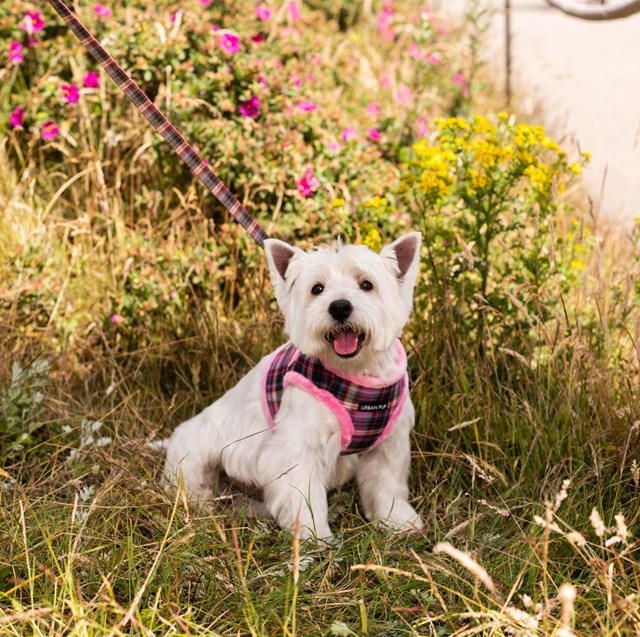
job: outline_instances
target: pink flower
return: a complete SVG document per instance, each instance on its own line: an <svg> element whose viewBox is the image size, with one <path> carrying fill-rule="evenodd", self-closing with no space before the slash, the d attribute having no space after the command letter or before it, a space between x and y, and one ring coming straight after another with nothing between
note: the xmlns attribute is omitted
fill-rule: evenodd
<svg viewBox="0 0 640 637"><path fill-rule="evenodd" d="M369 138L373 141L376 142L380 140L381 136L379 131L375 128L370 128L368 131Z"/></svg>
<svg viewBox="0 0 640 637"><path fill-rule="evenodd" d="M371 102L366 106L365 111L368 117L372 119L377 119L380 115L380 106L378 102Z"/></svg>
<svg viewBox="0 0 640 637"><path fill-rule="evenodd" d="M231 54L235 54L239 52L240 48L240 42L239 37L233 34L229 33L225 33L218 41L218 45L225 51Z"/></svg>
<svg viewBox="0 0 640 637"><path fill-rule="evenodd" d="M255 13L257 18L262 21L269 21L272 16L271 10L267 6L263 5L259 5L256 9Z"/></svg>
<svg viewBox="0 0 640 637"><path fill-rule="evenodd" d="M316 177L315 177L311 168L308 168L305 172L302 178L298 181L297 185L297 189L300 194L306 197L312 196L315 191L319 188L320 184Z"/></svg>
<svg viewBox="0 0 640 637"><path fill-rule="evenodd" d="M30 35L32 35L38 32L44 28L44 21L39 11L33 12L27 12L25 16L20 27Z"/></svg>
<svg viewBox="0 0 640 637"><path fill-rule="evenodd" d="M205 6L210 4L211 2L211 0L199 0L200 4L205 5Z"/></svg>
<svg viewBox="0 0 640 637"><path fill-rule="evenodd" d="M408 87L404 85L401 84L393 98L401 105L405 106L409 104L413 98L412 91Z"/></svg>
<svg viewBox="0 0 640 637"><path fill-rule="evenodd" d="M8 53L9 58L14 65L20 64L24 58L23 49L23 45L14 41L10 43Z"/></svg>
<svg viewBox="0 0 640 637"><path fill-rule="evenodd" d="M290 76L290 80L293 86L298 88L302 86L302 78L299 76L295 74L291 74Z"/></svg>
<svg viewBox="0 0 640 637"><path fill-rule="evenodd" d="M415 42L409 46L408 51L409 55L418 61L425 61L428 57L418 46Z"/></svg>
<svg viewBox="0 0 640 637"><path fill-rule="evenodd" d="M468 81L461 72L457 72L454 77L454 83L461 89L461 93L463 97L468 97L470 93L469 88L469 83Z"/></svg>
<svg viewBox="0 0 640 637"><path fill-rule="evenodd" d="M10 126L17 127L22 127L24 120L24 110L19 106L14 109L10 114L10 118L9 122Z"/></svg>
<svg viewBox="0 0 640 637"><path fill-rule="evenodd" d="M73 84L63 84L61 87L62 96L67 102L71 104L75 104L79 101L80 97L79 91L77 86Z"/></svg>
<svg viewBox="0 0 640 637"><path fill-rule="evenodd" d="M338 142L334 140L331 140L327 145L327 149L329 152L337 154L338 153L342 150L343 146L343 145Z"/></svg>
<svg viewBox="0 0 640 637"><path fill-rule="evenodd" d="M260 43L264 41L266 39L265 38L264 34L260 33L257 34L251 37L251 41L255 43Z"/></svg>
<svg viewBox="0 0 640 637"><path fill-rule="evenodd" d="M429 54L426 58L426 61L430 64L435 66L441 63L441 58L439 54L437 53L431 53L433 54Z"/></svg>
<svg viewBox="0 0 640 637"><path fill-rule="evenodd" d="M380 82L383 87L387 89L391 88L391 79L389 75L386 74L381 77Z"/></svg>
<svg viewBox="0 0 640 637"><path fill-rule="evenodd" d="M394 39L394 32L392 26L393 12L391 6L387 4L377 16L377 29L383 39L391 41Z"/></svg>
<svg viewBox="0 0 640 637"><path fill-rule="evenodd" d="M122 316L118 314L113 314L110 318L110 320L113 324L117 325L123 322L123 320L124 320Z"/></svg>
<svg viewBox="0 0 640 637"><path fill-rule="evenodd" d="M357 136L356 130L354 128L348 127L343 130L341 137L342 141L346 143L347 142Z"/></svg>
<svg viewBox="0 0 640 637"><path fill-rule="evenodd" d="M44 123L41 128L41 136L43 140L48 141L53 140L59 134L59 130L57 124L51 120Z"/></svg>
<svg viewBox="0 0 640 637"><path fill-rule="evenodd" d="M428 136L430 131L425 121L424 117L420 116L417 120L415 129L416 133L419 138L423 138Z"/></svg>
<svg viewBox="0 0 640 637"><path fill-rule="evenodd" d="M260 101L258 97L255 96L242 103L239 108L240 113L243 117L250 118L256 118L259 114Z"/></svg>
<svg viewBox="0 0 640 637"><path fill-rule="evenodd" d="M298 4L296 0L291 0L288 6L288 10L289 16L292 22L298 21L301 17L301 12Z"/></svg>
<svg viewBox="0 0 640 637"><path fill-rule="evenodd" d="M112 16L112 12L109 8L105 6L100 3L96 3L93 8L94 13L95 13L101 18L108 18Z"/></svg>
<svg viewBox="0 0 640 637"><path fill-rule="evenodd" d="M83 85L87 88L97 88L99 85L99 76L98 72L92 71L88 71L85 75L83 81Z"/></svg>
<svg viewBox="0 0 640 637"><path fill-rule="evenodd" d="M300 110L305 111L313 111L317 109L317 105L314 103L310 101L302 101L297 104L297 108Z"/></svg>

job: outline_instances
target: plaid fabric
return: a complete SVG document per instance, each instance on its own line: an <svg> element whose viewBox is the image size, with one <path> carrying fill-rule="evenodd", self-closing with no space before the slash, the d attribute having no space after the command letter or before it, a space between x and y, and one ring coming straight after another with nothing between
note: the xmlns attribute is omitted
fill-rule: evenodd
<svg viewBox="0 0 640 637"><path fill-rule="evenodd" d="M105 71L118 85L135 106L171 146L192 171L204 184L207 188L240 224L244 227L261 247L268 236L266 232L211 170L203 159L189 144L139 87L106 51L61 0L48 0L51 5Z"/></svg>
<svg viewBox="0 0 640 637"><path fill-rule="evenodd" d="M340 376L324 367L318 358L303 355L293 344L289 343L273 353L263 384L263 401L269 422L273 423L281 403L284 389L292 384L304 387L306 383L298 382L300 378L310 381L314 386L314 394L334 411L343 425L343 442L342 455L357 453L371 448L380 438L383 433L389 433L388 426L392 426L406 396L407 379L406 371L396 383L382 387L369 387ZM345 439L344 415L349 419L353 426L353 431L350 439Z"/></svg>

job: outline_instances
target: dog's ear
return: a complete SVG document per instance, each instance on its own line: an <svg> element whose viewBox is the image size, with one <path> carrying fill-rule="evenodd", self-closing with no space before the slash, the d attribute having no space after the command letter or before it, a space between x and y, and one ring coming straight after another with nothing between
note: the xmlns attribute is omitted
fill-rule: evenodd
<svg viewBox="0 0 640 637"><path fill-rule="evenodd" d="M411 290L413 289L419 269L420 257L421 235L419 232L412 232L404 235L382 249L381 256L385 259L391 261L394 270L399 281Z"/></svg>
<svg viewBox="0 0 640 637"><path fill-rule="evenodd" d="M286 280L287 270L291 260L297 253L303 253L300 249L292 247L282 241L274 239L267 239L264 243L264 247L271 276L272 281L275 287Z"/></svg>

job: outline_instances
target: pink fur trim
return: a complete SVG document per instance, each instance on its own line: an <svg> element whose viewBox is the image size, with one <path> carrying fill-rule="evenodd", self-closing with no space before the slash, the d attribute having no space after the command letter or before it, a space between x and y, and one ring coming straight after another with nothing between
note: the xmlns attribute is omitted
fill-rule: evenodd
<svg viewBox="0 0 640 637"><path fill-rule="evenodd" d="M339 420L341 427L341 445L343 449L349 445L353 436L354 430L353 423L349 414L340 401L330 393L317 387L307 378L296 372L287 372L284 377L284 388L292 385L296 386L304 390L331 409Z"/></svg>

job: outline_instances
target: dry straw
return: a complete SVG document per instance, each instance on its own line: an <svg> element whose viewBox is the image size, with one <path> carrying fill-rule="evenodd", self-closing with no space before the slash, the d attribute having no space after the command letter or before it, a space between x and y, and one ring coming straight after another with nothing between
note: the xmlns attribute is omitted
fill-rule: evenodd
<svg viewBox="0 0 640 637"><path fill-rule="evenodd" d="M433 552L437 554L444 553L461 564L466 569L477 579L481 581L489 591L494 592L496 588L494 583L485 569L474 560L466 553L457 549L447 542L440 542L434 547Z"/></svg>

